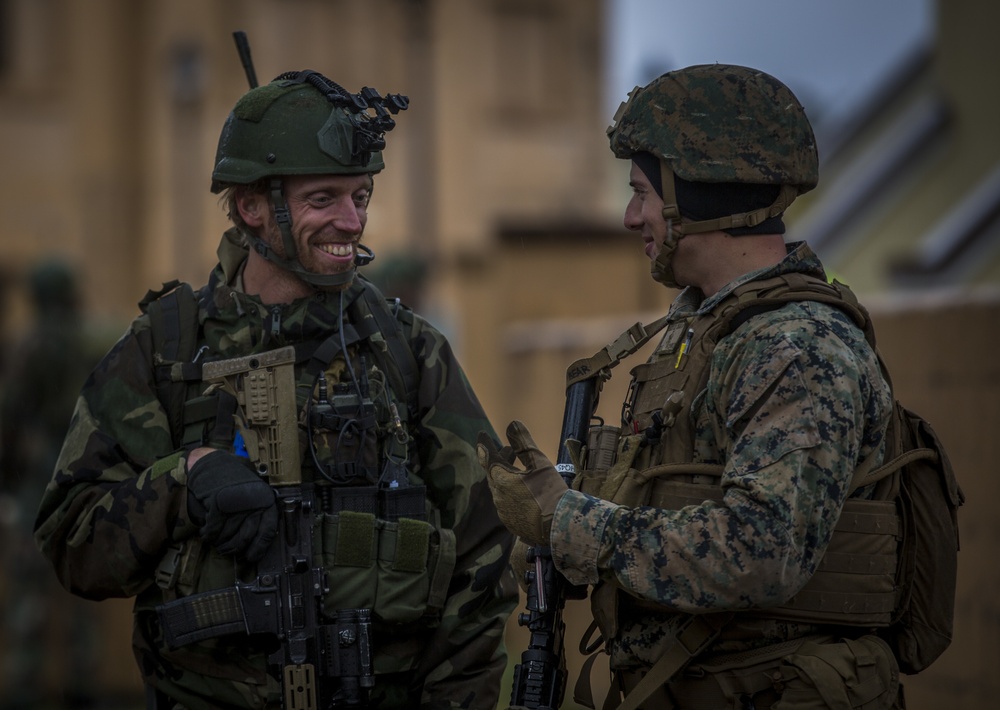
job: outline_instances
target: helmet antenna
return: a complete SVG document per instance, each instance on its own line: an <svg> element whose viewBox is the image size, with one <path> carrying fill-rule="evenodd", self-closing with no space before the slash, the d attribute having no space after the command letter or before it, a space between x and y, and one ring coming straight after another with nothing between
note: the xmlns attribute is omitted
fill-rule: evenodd
<svg viewBox="0 0 1000 710"><path fill-rule="evenodd" d="M249 84L250 90L256 88L258 84L253 64L249 42L246 33L242 31L233 31L233 37Z"/></svg>

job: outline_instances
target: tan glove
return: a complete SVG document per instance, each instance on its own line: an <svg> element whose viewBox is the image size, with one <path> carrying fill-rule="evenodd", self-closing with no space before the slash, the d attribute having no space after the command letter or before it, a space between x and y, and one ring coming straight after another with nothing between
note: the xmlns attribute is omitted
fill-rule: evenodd
<svg viewBox="0 0 1000 710"><path fill-rule="evenodd" d="M486 470L488 481L500 519L512 533L530 545L548 545L553 514L558 502L568 487L551 462L538 448L524 424L515 420L507 427L507 436L510 446L499 450L491 436L480 432L477 449L480 463ZM514 456L525 466L524 472L514 467Z"/></svg>
<svg viewBox="0 0 1000 710"><path fill-rule="evenodd" d="M519 538L517 538L510 555L509 561L517 582L522 591L527 591L527 582L525 578L525 574L528 568L527 555L530 546Z"/></svg>

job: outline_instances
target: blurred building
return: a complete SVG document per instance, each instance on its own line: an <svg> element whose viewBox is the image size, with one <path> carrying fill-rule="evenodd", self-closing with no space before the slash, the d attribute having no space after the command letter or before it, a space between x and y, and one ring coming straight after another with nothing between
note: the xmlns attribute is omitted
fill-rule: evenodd
<svg viewBox="0 0 1000 710"><path fill-rule="evenodd" d="M432 255L438 271L447 275L464 255L488 250L499 221L581 218L587 221L614 214L603 183L607 165L599 103L601 2L562 0L468 3L461 0L374 0L358 4L334 0L174 0L0 0L0 142L6 154L0 208L7 217L2 238L11 261L27 264L36 253L64 252L85 267L92 308L127 317L148 285L177 276L200 283L214 263L214 251L226 217L208 187L218 135L227 114L248 85L231 37L235 29L247 31L259 80L264 83L285 70L316 68L353 92L366 85L411 96L411 104L391 134L368 230L377 253L409 249Z"/></svg>
<svg viewBox="0 0 1000 710"><path fill-rule="evenodd" d="M288 69L316 69L354 92L364 86L410 95L411 104L391 134L370 215L367 238L378 256L403 255L422 265L420 303L452 338L473 383L498 429L517 416L554 450L562 411L562 377L568 362L592 354L635 321L652 321L673 295L648 279L648 266L621 226L628 167L609 155L601 90L605 3L594 0L0 0L0 147L5 158L0 190L4 270L16 275L42 254L61 253L81 269L89 312L125 324L145 290L177 276L200 285L211 267L226 216L208 186L219 129L247 83L231 38L234 29L247 32L261 83ZM899 361L898 394L920 401L946 443L976 441L953 454L970 501L992 500L995 486L986 475L1000 453L985 433L1000 428L1000 373L994 365L1000 309L1000 98L989 68L1000 65L1000 50L992 36L1000 9L974 0L939 2L938 31L933 45L920 49L855 121L821 137L823 164L820 187L791 208L789 235L811 241L837 277L853 285L872 306L890 364ZM1000 536L996 522L971 503L963 512L963 604L955 646L922 682L971 708L998 694L1000 682L989 669L1000 661L1000 609L989 593L1000 581L970 560L985 559ZM628 378L624 367L605 388L600 413L613 424ZM125 631L119 668L131 664ZM13 304L11 331L18 328L20 310Z"/></svg>

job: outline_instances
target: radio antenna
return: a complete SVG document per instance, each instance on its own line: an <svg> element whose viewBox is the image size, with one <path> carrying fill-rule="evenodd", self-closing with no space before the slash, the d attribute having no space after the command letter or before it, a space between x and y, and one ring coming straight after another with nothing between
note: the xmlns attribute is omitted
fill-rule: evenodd
<svg viewBox="0 0 1000 710"><path fill-rule="evenodd" d="M246 33L242 31L234 31L233 35L235 42L250 88L253 89L257 87L258 83L252 60L250 48Z"/></svg>

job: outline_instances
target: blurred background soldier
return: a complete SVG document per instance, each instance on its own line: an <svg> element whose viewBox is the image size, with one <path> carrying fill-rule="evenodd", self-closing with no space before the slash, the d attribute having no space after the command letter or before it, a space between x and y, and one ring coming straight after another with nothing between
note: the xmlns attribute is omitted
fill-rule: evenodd
<svg viewBox="0 0 1000 710"><path fill-rule="evenodd" d="M92 702L99 640L91 607L64 591L34 543L32 533L35 514L54 467L73 411L77 392L101 355L82 325L77 278L71 267L61 260L51 259L38 264L29 274L28 285L34 320L28 333L14 350L0 393L0 494L2 503L4 579L2 584L5 643L3 658L5 707L84 706Z"/></svg>

